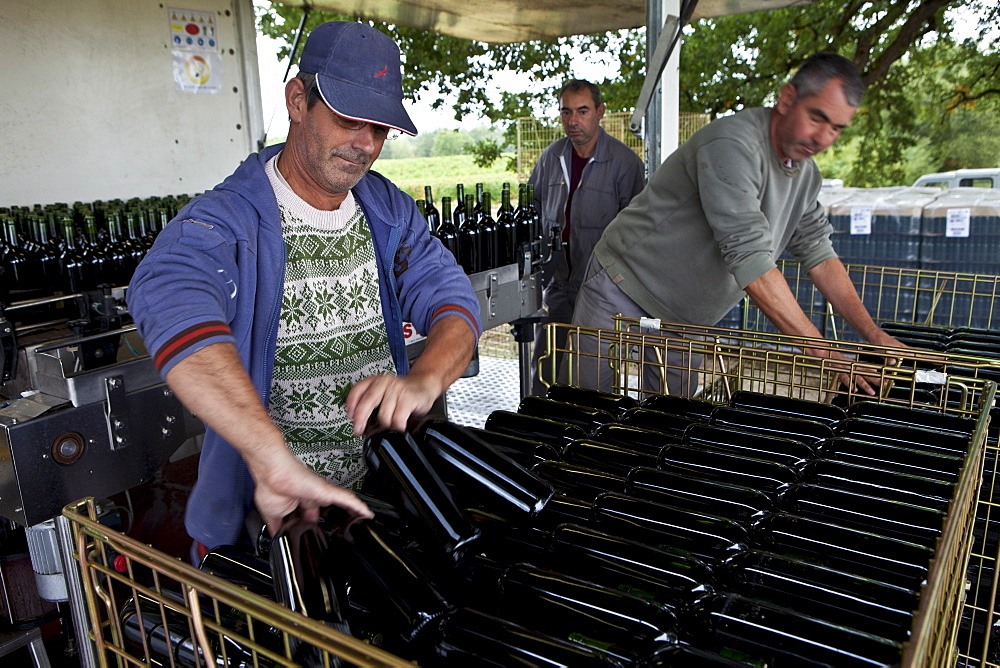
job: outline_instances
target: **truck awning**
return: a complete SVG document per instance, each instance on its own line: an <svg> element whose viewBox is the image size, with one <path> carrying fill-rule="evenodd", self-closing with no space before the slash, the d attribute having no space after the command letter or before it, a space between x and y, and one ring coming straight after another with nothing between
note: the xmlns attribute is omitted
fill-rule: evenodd
<svg viewBox="0 0 1000 668"><path fill-rule="evenodd" d="M587 0L271 0L276 3L344 14L358 15L403 26L437 32L461 38L492 43L509 43L556 38L570 35L595 33L645 26L647 0L605 0L599 3ZM699 0L691 20L808 4L814 0Z"/></svg>

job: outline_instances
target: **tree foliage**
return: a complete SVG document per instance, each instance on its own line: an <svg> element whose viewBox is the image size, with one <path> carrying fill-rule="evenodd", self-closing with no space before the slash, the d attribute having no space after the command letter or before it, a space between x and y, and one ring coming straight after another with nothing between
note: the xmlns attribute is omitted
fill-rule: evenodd
<svg viewBox="0 0 1000 668"><path fill-rule="evenodd" d="M861 110L841 141L852 156L848 163L842 154L833 160L845 181L858 187L904 183L917 146L923 148L922 161L949 166L991 166L1000 163L1000 155L990 153L994 144L966 139L988 128L992 139L998 136L995 119L1000 97L1000 52L994 44L1000 11L996 0L817 0L814 4L700 21L686 27L681 54L681 110L720 115L747 107L771 104L780 86L807 56L818 51L835 51L855 61L869 87ZM456 120L475 113L501 124L532 113L540 95L552 97L562 81L574 74L574 60L587 53L613 55L606 79L597 81L610 111L631 111L642 85L645 69L644 29L521 43L491 45L428 32L372 22L399 42L404 58L404 92L413 99L435 92L434 108L449 104ZM276 4L258 19L262 32L292 44L301 9ZM528 73L539 88L532 91L496 91L490 81L502 70ZM312 12L306 30L326 20L359 18ZM960 36L955 33L956 21L976 24L976 31Z"/></svg>

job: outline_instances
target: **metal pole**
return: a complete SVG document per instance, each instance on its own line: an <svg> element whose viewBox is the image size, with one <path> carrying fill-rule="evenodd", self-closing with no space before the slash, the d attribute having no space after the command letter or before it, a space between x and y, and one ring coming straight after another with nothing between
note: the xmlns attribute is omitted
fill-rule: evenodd
<svg viewBox="0 0 1000 668"><path fill-rule="evenodd" d="M78 564L74 557L73 550L74 543L70 523L64 516L60 515L55 518L59 548L68 594L71 615L81 668L92 668L96 666L94 649L88 634L89 622Z"/></svg>

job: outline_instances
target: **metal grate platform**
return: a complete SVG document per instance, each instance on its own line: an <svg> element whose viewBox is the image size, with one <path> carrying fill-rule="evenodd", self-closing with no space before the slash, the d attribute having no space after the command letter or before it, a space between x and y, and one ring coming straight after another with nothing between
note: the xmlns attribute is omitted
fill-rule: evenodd
<svg viewBox="0 0 1000 668"><path fill-rule="evenodd" d="M457 380L447 391L447 405L448 419L458 424L480 428L484 426L486 419L493 410L516 411L520 401L519 363L517 359L505 359L480 356L480 370L477 376Z"/></svg>

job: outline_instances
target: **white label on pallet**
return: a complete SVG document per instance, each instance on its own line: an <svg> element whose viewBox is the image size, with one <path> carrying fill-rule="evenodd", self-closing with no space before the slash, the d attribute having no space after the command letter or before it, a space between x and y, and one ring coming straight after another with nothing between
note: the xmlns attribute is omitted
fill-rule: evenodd
<svg viewBox="0 0 1000 668"><path fill-rule="evenodd" d="M661 325L661 320L657 318L640 317L639 324L641 330L651 330L658 333Z"/></svg>
<svg viewBox="0 0 1000 668"><path fill-rule="evenodd" d="M946 233L946 237L969 237L970 233L970 224L971 210L967 208L947 209Z"/></svg>
<svg viewBox="0 0 1000 668"><path fill-rule="evenodd" d="M852 207L851 212L851 235L871 235L872 210L871 207Z"/></svg>
<svg viewBox="0 0 1000 668"><path fill-rule="evenodd" d="M947 382L948 377L946 373L928 370L917 370L914 377L914 382L919 383L943 385Z"/></svg>

